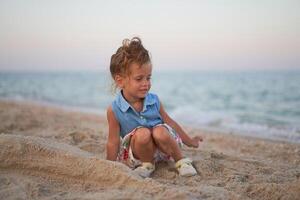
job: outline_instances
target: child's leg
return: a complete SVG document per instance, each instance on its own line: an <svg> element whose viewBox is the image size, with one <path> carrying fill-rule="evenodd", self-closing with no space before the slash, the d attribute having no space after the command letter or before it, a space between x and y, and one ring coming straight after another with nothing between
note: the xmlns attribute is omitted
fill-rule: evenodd
<svg viewBox="0 0 300 200"><path fill-rule="evenodd" d="M149 162L153 163L154 159L154 154L156 150L156 147L153 140L151 136L151 131L147 128L138 128L133 136L132 136L130 144L133 154L135 158L140 160L143 162Z"/></svg>
<svg viewBox="0 0 300 200"><path fill-rule="evenodd" d="M157 146L159 150L168 155L172 156L175 161L176 162L181 159L183 158L180 148L174 138L170 135L168 131L170 131L164 126L157 126L153 128L152 136L156 145Z"/></svg>

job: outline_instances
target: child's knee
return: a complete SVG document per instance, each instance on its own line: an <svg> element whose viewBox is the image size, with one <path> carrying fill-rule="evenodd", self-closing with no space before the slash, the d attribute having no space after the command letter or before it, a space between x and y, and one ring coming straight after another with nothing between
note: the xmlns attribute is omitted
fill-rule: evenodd
<svg viewBox="0 0 300 200"><path fill-rule="evenodd" d="M155 127L153 130L153 131L152 135L155 141L164 142L168 142L171 138L169 133L167 129L163 126L157 126L159 127Z"/></svg>
<svg viewBox="0 0 300 200"><path fill-rule="evenodd" d="M139 128L138 130L137 128L135 135L134 133L134 137L135 143L137 143L141 145L146 145L152 142L151 131L147 128Z"/></svg>

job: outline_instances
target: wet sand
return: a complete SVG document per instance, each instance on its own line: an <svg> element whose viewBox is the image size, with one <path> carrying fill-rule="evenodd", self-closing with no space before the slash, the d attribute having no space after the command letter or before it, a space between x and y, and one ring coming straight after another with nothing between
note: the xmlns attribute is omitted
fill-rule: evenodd
<svg viewBox="0 0 300 200"><path fill-rule="evenodd" d="M183 127L191 135L199 134L205 137L205 141L196 149L185 147L183 149L184 154L194 160L194 165L199 173L196 177L185 178L178 175L172 163L159 163L155 172L150 178L143 179L135 175L132 171L122 164L105 160L105 145L107 137L107 126L105 116L72 111L55 107L43 106L28 102L12 102L0 100L0 199L300 199L300 144L291 143L211 132Z"/></svg>

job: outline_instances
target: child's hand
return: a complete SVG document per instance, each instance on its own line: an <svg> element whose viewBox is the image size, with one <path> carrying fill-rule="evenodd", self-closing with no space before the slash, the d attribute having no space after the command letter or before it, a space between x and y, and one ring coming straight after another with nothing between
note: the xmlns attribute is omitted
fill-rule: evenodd
<svg viewBox="0 0 300 200"><path fill-rule="evenodd" d="M200 136L196 136L192 138L191 146L195 148L198 148L199 146L199 142L202 142L203 140L204 139Z"/></svg>

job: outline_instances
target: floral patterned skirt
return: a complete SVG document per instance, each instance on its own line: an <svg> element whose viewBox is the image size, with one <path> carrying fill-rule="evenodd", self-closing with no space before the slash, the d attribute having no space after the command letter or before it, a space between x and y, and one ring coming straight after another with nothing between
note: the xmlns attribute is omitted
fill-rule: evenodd
<svg viewBox="0 0 300 200"><path fill-rule="evenodd" d="M141 165L142 162L134 157L130 145L131 138L139 128L144 128L141 126L139 126L126 135L121 141L120 149L119 151L117 160L125 164L131 168L135 168L140 165ZM169 134L173 137L181 149L183 145L181 138L179 136L169 125L165 124L159 124L154 127L161 126L163 126L168 129ZM171 156L164 153L159 150L156 150L154 157L154 161L156 162L163 161L167 161L172 160Z"/></svg>

